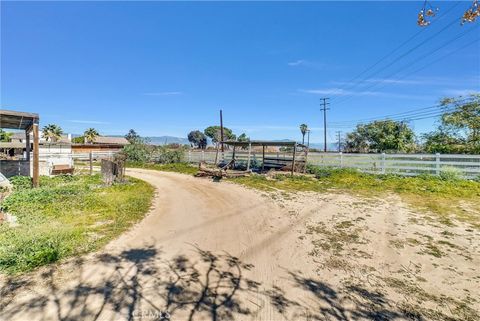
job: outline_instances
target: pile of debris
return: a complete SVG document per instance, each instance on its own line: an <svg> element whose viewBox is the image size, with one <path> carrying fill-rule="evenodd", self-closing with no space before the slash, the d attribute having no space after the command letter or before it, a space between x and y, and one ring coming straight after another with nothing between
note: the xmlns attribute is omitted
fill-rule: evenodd
<svg viewBox="0 0 480 321"><path fill-rule="evenodd" d="M205 177L222 178L226 177L227 178L251 176L252 172L251 170L247 170L243 171L230 169L229 168L233 166L232 161L228 163L224 166L219 168L215 167L215 168L208 167L205 162L199 162L199 172L194 176L199 177Z"/></svg>

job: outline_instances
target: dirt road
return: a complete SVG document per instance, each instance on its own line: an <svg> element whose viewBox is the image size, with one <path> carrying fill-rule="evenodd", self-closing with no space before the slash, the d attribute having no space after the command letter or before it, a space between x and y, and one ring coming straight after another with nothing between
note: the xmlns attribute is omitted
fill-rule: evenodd
<svg viewBox="0 0 480 321"><path fill-rule="evenodd" d="M347 237L361 232L337 217L342 215L365 225L368 220L379 220L372 213L388 214L387 204L357 204L355 199L340 195L311 197L309 201L274 202L272 198L230 183L217 183L184 175L135 169L127 171L129 175L145 180L156 187L157 193L152 209L146 218L99 253L77 258L54 267L46 268L25 278L3 280L0 302L0 320L211 320L404 320L416 317L414 306L399 307L395 294L380 291L381 284L371 285L393 270L411 262L411 258L400 259L400 255L390 248L386 236L407 220L404 212L408 211L400 206L391 212L394 219L386 217L378 226L381 234L375 242L363 241L363 235L353 238ZM341 251L335 252L313 239L320 230L331 245L343 241ZM344 225L328 231L326 225L310 225L318 219L333 220ZM465 280L458 278L460 295L463 283L468 283L472 272L466 267ZM343 247L353 248L348 260L344 262ZM367 268L367 260L376 262L377 274ZM379 261L371 258L375 252L383 258ZM330 234L344 229L344 234ZM349 269L354 261L358 267ZM355 280L364 280L365 287L361 284ZM354 220L363 215L363 220Z"/></svg>

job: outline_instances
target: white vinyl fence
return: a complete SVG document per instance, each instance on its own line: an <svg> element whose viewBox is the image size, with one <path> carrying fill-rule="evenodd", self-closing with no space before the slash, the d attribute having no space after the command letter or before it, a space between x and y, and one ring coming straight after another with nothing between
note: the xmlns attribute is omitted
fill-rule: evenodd
<svg viewBox="0 0 480 321"><path fill-rule="evenodd" d="M464 177L472 179L480 177L480 155L440 154L368 154L334 153L309 153L307 163L311 165L326 167L345 168L355 168L363 172L379 174L396 174L406 176L414 176L422 174L426 174L439 175L442 171L453 168L460 172ZM210 163L214 163L216 151L204 151L200 152L192 151L188 151L185 156L187 162L196 163L203 161ZM252 152L252 158L261 162L262 158L262 153L258 153ZM275 156L285 157L288 153L279 152L281 153L266 153L266 156ZM225 152L225 159L231 158L231 152ZM221 152L218 159L222 159Z"/></svg>
<svg viewBox="0 0 480 321"><path fill-rule="evenodd" d="M307 164L324 167L347 168L354 168L364 172L378 174L396 174L406 176L414 176L422 174L426 174L439 175L442 171L453 168L460 172L466 178L472 179L480 177L480 155L440 154L361 154L339 153L308 153ZM46 163L48 169L54 164L69 164L74 165L74 161L96 161L114 156L115 152L94 152L80 154L72 153L50 153L40 154L40 161ZM185 161L192 163L197 163L201 161L209 163L215 163L216 151L189 151L185 153ZM266 157L288 158L289 153L279 152L277 153L265 153ZM262 159L262 152L251 152L251 159L261 163ZM222 158L222 153L218 153L219 161L223 158L227 160L231 159L232 155L232 151L226 151ZM246 160L248 153L243 151L237 152L235 157L239 160Z"/></svg>

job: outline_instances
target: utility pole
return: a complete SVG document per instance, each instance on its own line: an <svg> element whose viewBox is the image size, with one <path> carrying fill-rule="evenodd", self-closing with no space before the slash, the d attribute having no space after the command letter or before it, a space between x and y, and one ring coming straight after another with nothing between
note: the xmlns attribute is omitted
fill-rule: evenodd
<svg viewBox="0 0 480 321"><path fill-rule="evenodd" d="M338 142L338 152L341 152L341 131L337 131L336 134L337 132Z"/></svg>
<svg viewBox="0 0 480 321"><path fill-rule="evenodd" d="M324 152L327 152L327 130L326 111L331 109L326 107L330 104L330 103L326 101L330 98L321 98L321 101L323 101L323 107L320 108L320 111L323 111L324 119Z"/></svg>
<svg viewBox="0 0 480 321"><path fill-rule="evenodd" d="M222 111L220 108L220 131L221 147L221 152L224 153L224 143L223 145L224 137L223 122L223 118Z"/></svg>

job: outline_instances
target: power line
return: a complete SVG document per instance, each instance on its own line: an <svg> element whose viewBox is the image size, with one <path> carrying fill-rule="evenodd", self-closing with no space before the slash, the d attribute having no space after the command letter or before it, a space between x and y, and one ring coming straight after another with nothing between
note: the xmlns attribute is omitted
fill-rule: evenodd
<svg viewBox="0 0 480 321"><path fill-rule="evenodd" d="M347 123L363 121L375 120L381 118L381 119L390 117L399 116L409 116L413 114L414 115L422 111L425 111L430 109L434 109L442 107L442 105L440 104L436 104L431 106L419 108L413 108L407 111L399 113L389 114L378 117L372 117L354 120L341 121L335 122L331 122L331 124ZM464 99L458 100L459 103L470 102L472 98L466 98Z"/></svg>
<svg viewBox="0 0 480 321"><path fill-rule="evenodd" d="M395 79L397 81L403 80L404 79L423 70L428 67L435 64L440 61L460 51L468 48L476 44L480 41L480 37L471 42L466 43L465 45L449 52L446 54L441 56L436 59L429 62L425 64L421 67L414 70ZM377 88L378 89L385 87L387 84L386 82L382 82L381 84L380 82L381 87ZM341 103L342 101L338 102Z"/></svg>
<svg viewBox="0 0 480 321"><path fill-rule="evenodd" d="M447 29L453 25L459 20L455 19L431 37L413 47L403 54L399 56L394 60L379 70L373 73L368 76L363 78L355 83L354 84L346 85L346 87L342 87L333 92L333 95L342 90L355 88L359 84L377 74L394 64L421 46L430 41ZM425 29L421 29L420 31L416 33L393 50L383 57L378 61L372 65L348 82L349 83L358 78L375 67L398 50L410 41L417 37ZM459 4L461 2L458 2L445 12L444 16Z"/></svg>
<svg viewBox="0 0 480 321"><path fill-rule="evenodd" d="M453 42L459 39L475 29L478 26L475 26L469 29L449 40L445 42L440 46L431 51L425 55L416 60L412 63L406 65L385 77L386 78L390 80L394 76L405 69L406 69L417 63L422 60L423 60L441 49L449 45ZM379 82L371 84L371 85L366 87L361 90L365 91L375 87L386 82L385 78ZM342 103L350 99L355 95L352 94L344 96L340 101L337 101L337 103Z"/></svg>
<svg viewBox="0 0 480 321"><path fill-rule="evenodd" d="M405 112L385 115L378 117L362 118L364 119L352 120L332 122L330 124L338 125L354 123L371 121L389 118L387 119L396 118L401 119L409 117L420 116L428 114L434 112L439 112L438 109L444 107L440 104L423 108L413 109ZM459 103L468 102L472 99L464 99L458 101ZM431 110L436 108L437 110Z"/></svg>
<svg viewBox="0 0 480 321"><path fill-rule="evenodd" d="M419 120L438 117L446 113L454 112L456 109L455 105L450 107L446 107L441 110L427 110L422 112L418 112L406 114L398 114L387 115L380 117L355 120L333 123L329 123L335 128L349 128L353 127L358 124L366 123L376 121L388 120L399 121L410 121ZM473 101L470 99L458 100L459 103L467 103ZM443 106L438 105L437 106L425 107L426 108L439 108Z"/></svg>

